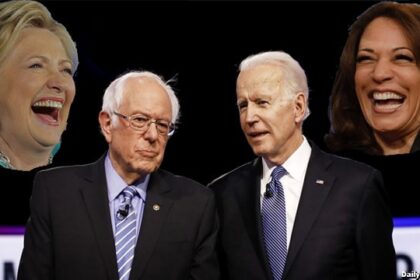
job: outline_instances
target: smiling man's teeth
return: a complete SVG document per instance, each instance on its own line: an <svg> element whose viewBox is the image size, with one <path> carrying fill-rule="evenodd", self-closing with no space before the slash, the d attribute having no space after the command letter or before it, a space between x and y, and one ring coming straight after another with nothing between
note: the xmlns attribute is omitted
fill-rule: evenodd
<svg viewBox="0 0 420 280"><path fill-rule="evenodd" d="M403 99L403 96L397 94L393 92L375 92L373 95L374 100L380 100L399 99Z"/></svg>
<svg viewBox="0 0 420 280"><path fill-rule="evenodd" d="M39 101L33 104L33 107L48 107L60 109L64 106L63 105L61 102L50 100L47 100L43 101Z"/></svg>

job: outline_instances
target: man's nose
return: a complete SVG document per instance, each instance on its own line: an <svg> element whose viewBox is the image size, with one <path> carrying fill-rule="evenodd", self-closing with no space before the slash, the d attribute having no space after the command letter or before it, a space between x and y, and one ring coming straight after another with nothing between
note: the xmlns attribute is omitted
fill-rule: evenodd
<svg viewBox="0 0 420 280"><path fill-rule="evenodd" d="M249 104L246 109L245 115L245 119L246 123L251 124L255 123L258 119L258 116L256 108L253 105Z"/></svg>
<svg viewBox="0 0 420 280"><path fill-rule="evenodd" d="M150 122L148 125L146 130L144 134L145 139L151 142L153 142L157 140L158 134L157 127L155 122Z"/></svg>

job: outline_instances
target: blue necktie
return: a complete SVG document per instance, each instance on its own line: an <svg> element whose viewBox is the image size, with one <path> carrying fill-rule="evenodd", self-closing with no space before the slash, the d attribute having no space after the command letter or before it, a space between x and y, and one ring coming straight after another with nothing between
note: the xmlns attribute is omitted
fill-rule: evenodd
<svg viewBox="0 0 420 280"><path fill-rule="evenodd" d="M122 192L123 196L123 200L116 214L115 225L116 228L115 233L115 242L119 279L123 280L129 279L136 243L136 231L137 227L136 222L137 221L136 214L131 203L134 196L138 194L134 186L127 186Z"/></svg>
<svg viewBox="0 0 420 280"><path fill-rule="evenodd" d="M287 233L285 200L283 187L280 182L280 178L284 176L287 172L282 166L277 166L273 171L271 175L272 179L268 186L267 192L264 196L262 204L262 217L265 247L273 277L274 280L281 280L287 256Z"/></svg>

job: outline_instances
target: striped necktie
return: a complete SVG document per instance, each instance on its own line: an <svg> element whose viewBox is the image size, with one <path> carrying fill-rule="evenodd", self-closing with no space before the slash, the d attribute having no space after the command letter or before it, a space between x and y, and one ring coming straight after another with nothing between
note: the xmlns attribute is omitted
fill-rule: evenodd
<svg viewBox="0 0 420 280"><path fill-rule="evenodd" d="M133 260L137 234L136 233L137 226L136 223L137 220L136 215L131 203L134 196L138 194L134 186L127 186L122 192L123 196L123 200L116 214L115 225L116 228L115 233L115 243L117 260L119 279L124 280L129 279L131 269L131 265Z"/></svg>
<svg viewBox="0 0 420 280"><path fill-rule="evenodd" d="M262 217L265 247L271 270L274 280L281 280L287 256L287 232L285 199L283 187L280 182L280 178L284 176L287 172L282 166L277 166L273 171L271 175L272 179L268 186L267 192L264 196L262 204Z"/></svg>

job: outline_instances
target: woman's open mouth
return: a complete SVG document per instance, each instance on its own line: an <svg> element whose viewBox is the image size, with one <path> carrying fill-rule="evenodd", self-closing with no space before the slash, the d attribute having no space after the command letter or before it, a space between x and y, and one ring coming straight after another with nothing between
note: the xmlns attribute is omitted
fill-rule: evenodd
<svg viewBox="0 0 420 280"><path fill-rule="evenodd" d="M64 101L63 99L59 98L42 98L34 103L31 107L32 110L35 114L43 123L54 126L58 126L59 124L59 112L62 107L63 107Z"/></svg>
<svg viewBox="0 0 420 280"><path fill-rule="evenodd" d="M374 106L375 111L379 113L390 113L395 111L404 104L405 97L401 95L394 92L374 92L372 98L373 98Z"/></svg>

